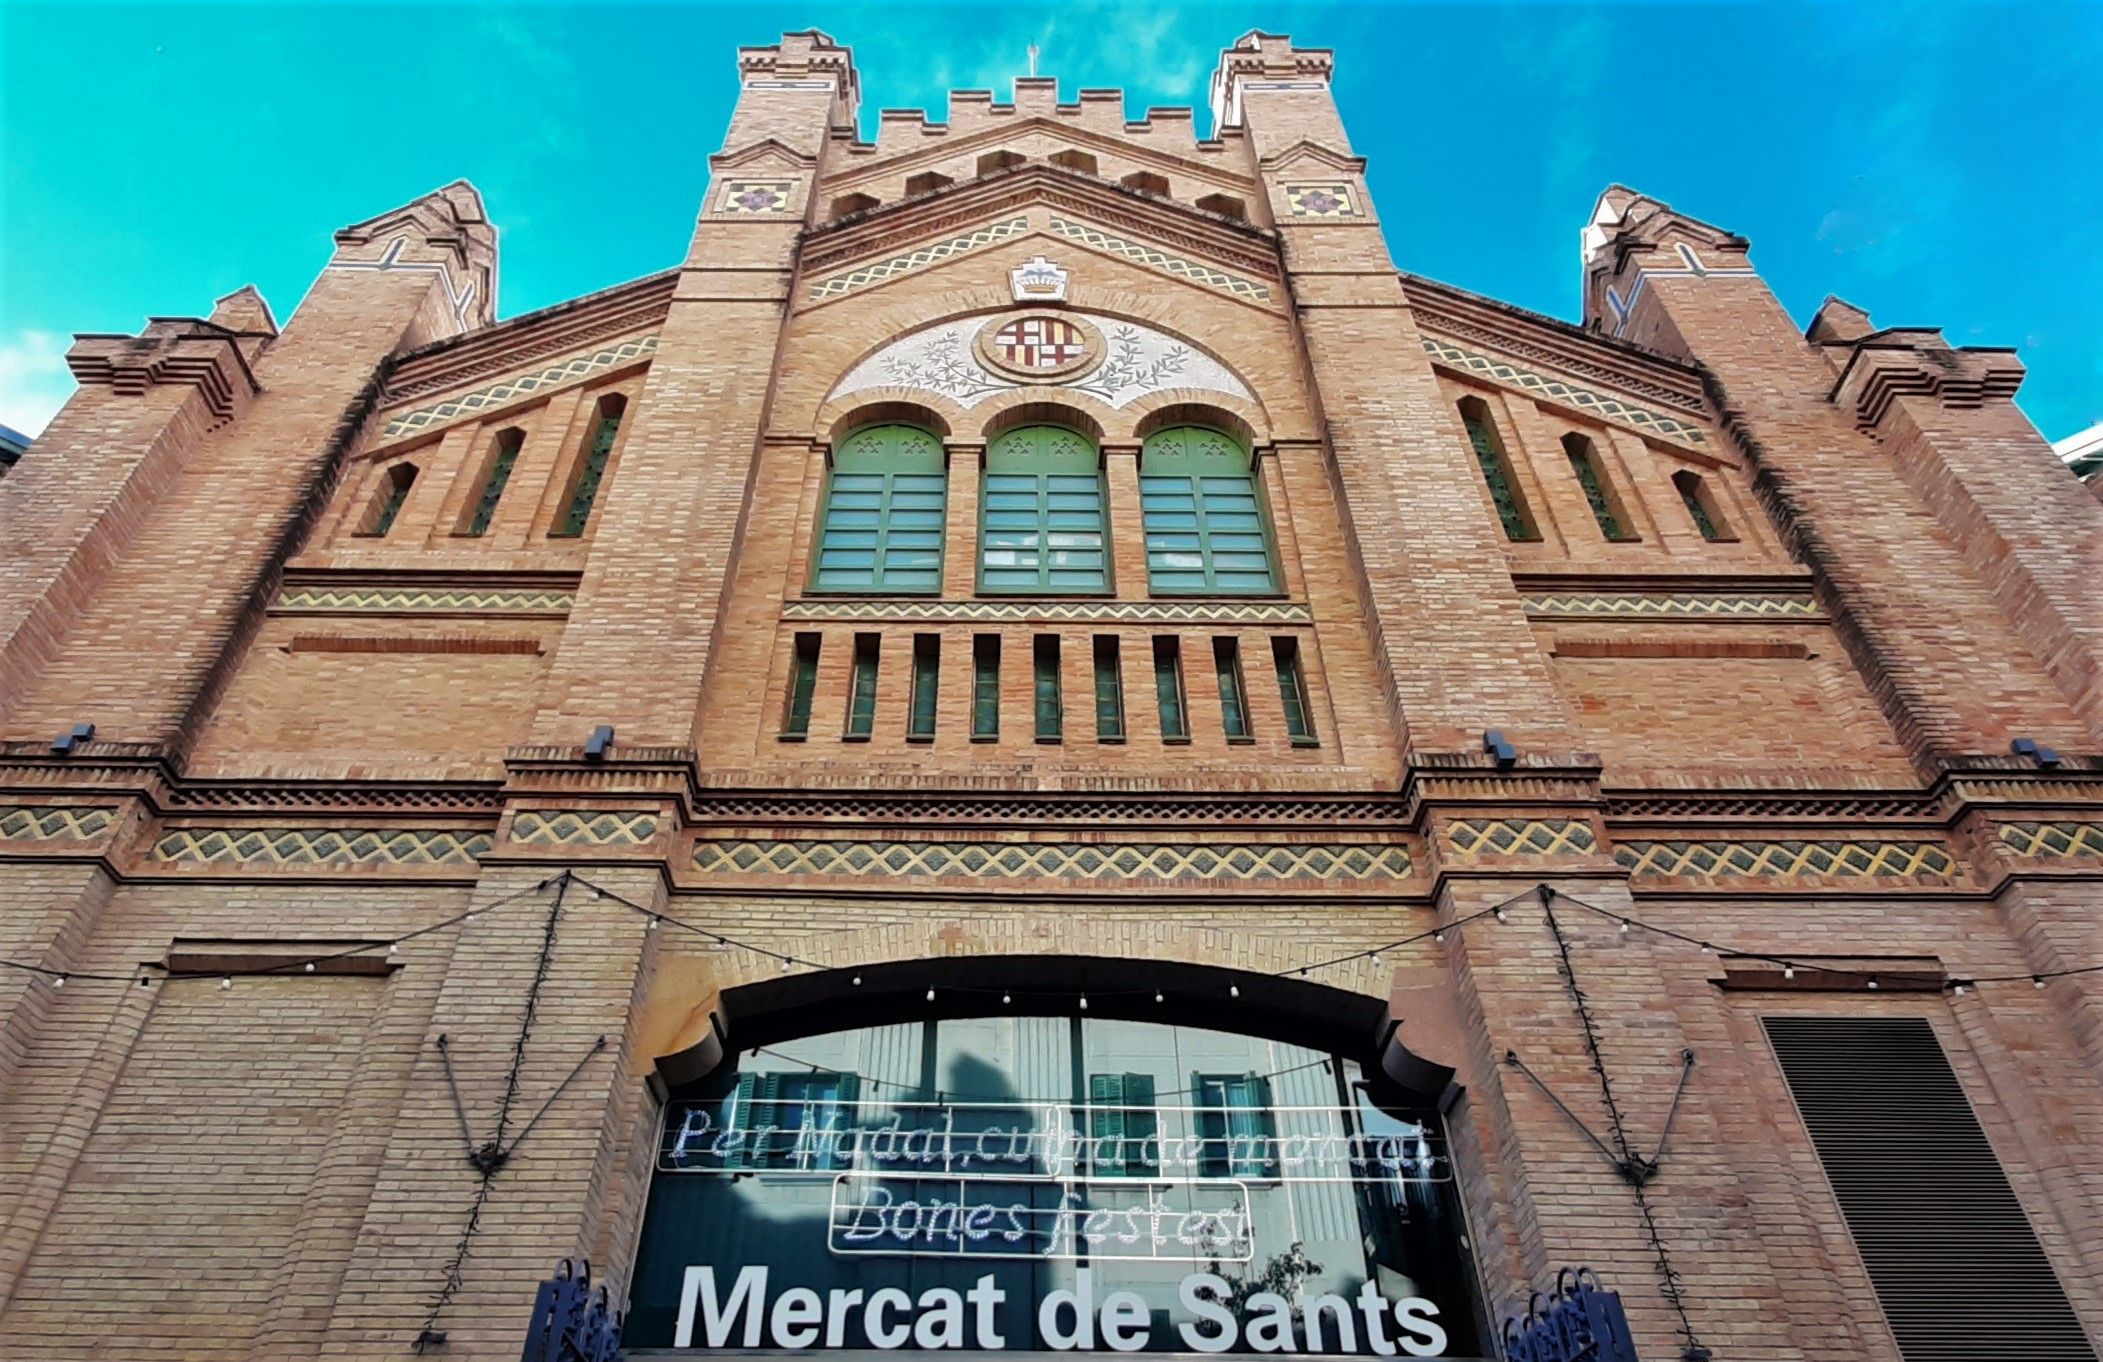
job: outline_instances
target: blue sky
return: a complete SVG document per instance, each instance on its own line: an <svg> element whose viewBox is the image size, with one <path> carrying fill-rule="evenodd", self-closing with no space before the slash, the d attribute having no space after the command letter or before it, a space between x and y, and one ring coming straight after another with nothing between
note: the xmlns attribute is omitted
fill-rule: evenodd
<svg viewBox="0 0 2103 1362"><path fill-rule="evenodd" d="M679 259L736 89L732 48L812 25L853 46L863 81L865 130L880 107L942 108L949 88L1007 88L1033 41L1067 96L1083 85L1124 87L1131 105L1200 105L1218 49L1257 25L1338 51L1337 92L1400 266L1567 319L1578 313L1577 233L1601 187L1619 180L1752 239L1755 262L1800 322L1831 292L1867 307L1881 324L1943 325L1953 343L2018 346L2032 373L2019 400L2050 438L2103 419L2103 5L1207 5L1141 4L868 5L55 5L0 2L0 422L35 432L69 389L61 358L73 331L135 331L148 314L202 314L215 296L253 281L284 318L328 255L330 232L461 175L479 185L502 232L502 314L509 316L664 267Z"/></svg>

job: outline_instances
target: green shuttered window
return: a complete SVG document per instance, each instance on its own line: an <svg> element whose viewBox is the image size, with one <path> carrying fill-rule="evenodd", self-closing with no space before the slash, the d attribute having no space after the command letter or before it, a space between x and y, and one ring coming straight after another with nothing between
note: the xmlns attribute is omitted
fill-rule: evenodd
<svg viewBox="0 0 2103 1362"><path fill-rule="evenodd" d="M990 593L1089 594L1109 591L1107 547L1099 456L1094 444L1082 436L1059 427L1033 426L1004 433L989 444L981 503L980 590Z"/></svg>
<svg viewBox="0 0 2103 1362"><path fill-rule="evenodd" d="M1610 485L1598 450L1590 439L1582 434L1571 433L1562 440L1567 460L1584 494L1603 536L1610 542L1628 542L1636 538Z"/></svg>
<svg viewBox="0 0 2103 1362"><path fill-rule="evenodd" d="M1278 589L1265 523L1247 451L1224 433L1200 427L1174 427L1149 436L1142 453L1140 482L1150 590L1159 595L1272 594Z"/></svg>
<svg viewBox="0 0 2103 1362"><path fill-rule="evenodd" d="M1090 1074L1089 1101L1090 1164L1098 1175L1119 1176L1144 1175L1158 1171L1158 1126L1154 1078L1150 1075L1135 1073L1101 1074Z"/></svg>
<svg viewBox="0 0 2103 1362"><path fill-rule="evenodd" d="M993 740L998 738L1000 724L1000 638L996 635L976 635L973 641L972 738L976 740Z"/></svg>
<svg viewBox="0 0 2103 1362"><path fill-rule="evenodd" d="M1507 539L1513 541L1533 541L1539 538L1523 500L1515 485L1508 458L1484 403L1473 397L1460 401L1459 409L1468 438Z"/></svg>
<svg viewBox="0 0 2103 1362"><path fill-rule="evenodd" d="M1059 638L1055 635L1039 635L1033 641L1033 664L1035 723L1035 736L1039 742L1056 742L1063 738L1063 703L1061 687L1061 651Z"/></svg>
<svg viewBox="0 0 2103 1362"><path fill-rule="evenodd" d="M1098 635L1093 640L1093 670L1097 736L1099 741L1122 742L1126 735L1119 639L1110 635Z"/></svg>
<svg viewBox="0 0 2103 1362"><path fill-rule="evenodd" d="M940 636L933 634L914 635L912 685L910 699L908 741L928 741L935 736L940 663Z"/></svg>
<svg viewBox="0 0 2103 1362"><path fill-rule="evenodd" d="M816 683L822 637L816 633L799 633L795 636L791 678L786 701L782 732L782 737L800 739L807 735Z"/></svg>
<svg viewBox="0 0 2103 1362"><path fill-rule="evenodd" d="M940 591L946 497L946 474L942 445L935 435L914 427L890 425L864 428L846 437L835 451L813 581L814 590L895 594L931 594Z"/></svg>
<svg viewBox="0 0 2103 1362"><path fill-rule="evenodd" d="M1267 1177L1276 1175L1271 1153L1276 1143L1269 1080L1257 1074L1229 1075L1193 1074L1193 1092L1196 1100L1201 1172L1204 1176Z"/></svg>
<svg viewBox="0 0 2103 1362"><path fill-rule="evenodd" d="M582 534L587 524L606 471L625 409L625 399L618 395L609 395L600 401L591 439L578 466L575 482L562 522L554 532L555 537L574 537Z"/></svg>
<svg viewBox="0 0 2103 1362"><path fill-rule="evenodd" d="M1187 742L1190 738L1186 711L1179 641L1172 637L1158 637L1153 640L1153 663L1158 716L1164 741L1176 743Z"/></svg>
<svg viewBox="0 0 2103 1362"><path fill-rule="evenodd" d="M873 732L878 675L880 636L873 633L855 634L850 681L846 736L849 740L867 739Z"/></svg>
<svg viewBox="0 0 2103 1362"><path fill-rule="evenodd" d="M483 536L490 526L523 444L524 432L514 426L501 431L496 437L492 456L477 502L465 531L469 536Z"/></svg>

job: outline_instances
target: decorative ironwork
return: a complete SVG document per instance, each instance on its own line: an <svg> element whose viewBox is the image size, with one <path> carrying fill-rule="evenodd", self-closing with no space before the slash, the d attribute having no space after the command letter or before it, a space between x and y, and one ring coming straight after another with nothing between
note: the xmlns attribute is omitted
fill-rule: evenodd
<svg viewBox="0 0 2103 1362"><path fill-rule="evenodd" d="M1586 1266L1559 1270L1552 1291L1532 1295L1525 1319L1506 1319L1501 1342L1508 1362L1638 1362L1632 1334L1618 1293L1605 1289L1594 1272Z"/></svg>
<svg viewBox="0 0 2103 1362"><path fill-rule="evenodd" d="M553 1276L540 1284L527 1332L520 1362L617 1362L623 1317L612 1305L606 1286L592 1286L590 1262L565 1258L560 1261Z"/></svg>

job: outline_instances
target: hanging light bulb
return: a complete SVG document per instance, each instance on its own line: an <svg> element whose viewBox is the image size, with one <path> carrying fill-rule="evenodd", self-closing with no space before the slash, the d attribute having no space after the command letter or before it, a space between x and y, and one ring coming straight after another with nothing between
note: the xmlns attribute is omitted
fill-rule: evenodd
<svg viewBox="0 0 2103 1362"><path fill-rule="evenodd" d="M1002 996L1002 1004L1007 1005L1012 1004L1012 994L1004 992Z"/></svg>
<svg viewBox="0 0 2103 1362"><path fill-rule="evenodd" d="M1238 985L1230 985L1230 997L1239 998L1240 992Z"/></svg>
<svg viewBox="0 0 2103 1362"><path fill-rule="evenodd" d="M1707 942L1700 943L1700 952L1703 954L1711 954L1714 948Z"/></svg>
<svg viewBox="0 0 2103 1362"><path fill-rule="evenodd" d="M399 951L399 943L395 942L389 942L387 949L387 954L391 956L397 955Z"/></svg>
<svg viewBox="0 0 2103 1362"><path fill-rule="evenodd" d="M1495 919L1502 924L1508 920L1506 910L1502 905L1493 910Z"/></svg>
<svg viewBox="0 0 2103 1362"><path fill-rule="evenodd" d="M785 974L790 972L793 962L790 958L785 957L780 960L780 972Z"/></svg>
<svg viewBox="0 0 2103 1362"><path fill-rule="evenodd" d="M1630 930L1630 922L1626 919L1622 919L1619 923L1618 932L1625 935Z"/></svg>
<svg viewBox="0 0 2103 1362"><path fill-rule="evenodd" d="M936 993L935 988L931 987L926 991L925 999L929 1002L935 1001Z"/></svg>
<svg viewBox="0 0 2103 1362"><path fill-rule="evenodd" d="M1874 977L1870 977L1867 982L1868 989L1875 990L1879 989L1879 981Z"/></svg>
<svg viewBox="0 0 2103 1362"><path fill-rule="evenodd" d="M1967 991L1966 985L1961 981L1953 984L1952 989L1954 996L1963 997Z"/></svg>
<svg viewBox="0 0 2103 1362"><path fill-rule="evenodd" d="M469 910L463 916L463 922L471 922L475 921L478 915L475 910Z"/></svg>
<svg viewBox="0 0 2103 1362"><path fill-rule="evenodd" d="M1154 1001L1158 1004L1164 1002L1164 997L1161 991L1157 990L1154 994Z"/></svg>
<svg viewBox="0 0 2103 1362"><path fill-rule="evenodd" d="M1088 1001L1085 995L1081 995L1078 1000L1078 1005L1079 1009L1085 1011L1088 1007Z"/></svg>
<svg viewBox="0 0 2103 1362"><path fill-rule="evenodd" d="M51 984L52 988L62 988L67 981L67 976L63 974L52 975Z"/></svg>
<svg viewBox="0 0 2103 1362"><path fill-rule="evenodd" d="M854 975L851 981L853 987L860 987L862 984L862 977L859 975Z"/></svg>
<svg viewBox="0 0 2103 1362"><path fill-rule="evenodd" d="M1369 960L1371 964L1377 967L1382 963L1381 953L1376 950L1369 953Z"/></svg>
<svg viewBox="0 0 2103 1362"><path fill-rule="evenodd" d="M1794 966L1785 966L1783 973L1785 979L1794 979L1796 972Z"/></svg>
<svg viewBox="0 0 2103 1362"><path fill-rule="evenodd" d="M2033 975L2033 987L2041 991L2045 986L2045 978L2041 975Z"/></svg>
<svg viewBox="0 0 2103 1362"><path fill-rule="evenodd" d="M653 913L646 922L646 931L656 931L661 920Z"/></svg>
<svg viewBox="0 0 2103 1362"><path fill-rule="evenodd" d="M1436 930L1432 935L1433 944L1442 944L1445 938L1445 934L1443 930Z"/></svg>
<svg viewBox="0 0 2103 1362"><path fill-rule="evenodd" d="M228 977L223 977L219 986L221 990L230 990L232 986L232 979L229 975Z"/></svg>
<svg viewBox="0 0 2103 1362"><path fill-rule="evenodd" d="M304 972L309 974L316 972L316 965L314 961L309 961L304 964Z"/></svg>

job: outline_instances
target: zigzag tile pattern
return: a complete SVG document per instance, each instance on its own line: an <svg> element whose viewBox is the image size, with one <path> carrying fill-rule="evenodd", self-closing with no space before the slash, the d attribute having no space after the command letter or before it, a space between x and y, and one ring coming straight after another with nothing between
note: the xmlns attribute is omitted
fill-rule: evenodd
<svg viewBox="0 0 2103 1362"><path fill-rule="evenodd" d="M649 812L621 812L586 810L525 810L513 818L511 837L514 842L530 845L632 846L648 842L656 833L659 822L657 815Z"/></svg>
<svg viewBox="0 0 2103 1362"><path fill-rule="evenodd" d="M38 806L0 805L0 841L88 840L109 829L114 817L114 808L93 806Z"/></svg>
<svg viewBox="0 0 2103 1362"><path fill-rule="evenodd" d="M1944 846L1927 842L1780 841L1770 842L1629 841L1617 845L1614 858L1633 875L1785 878L1815 876L1854 878L1884 876L1939 878L1953 876L1957 863Z"/></svg>
<svg viewBox="0 0 2103 1362"><path fill-rule="evenodd" d="M488 833L469 830L261 828L201 828L169 830L155 843L152 859L166 863L264 865L296 867L397 866L471 866L489 850L492 839Z"/></svg>
<svg viewBox="0 0 2103 1362"><path fill-rule="evenodd" d="M1462 855L1544 856L1591 853L1597 846L1591 824L1578 820L1467 819L1455 822L1447 830L1447 842Z"/></svg>
<svg viewBox="0 0 2103 1362"><path fill-rule="evenodd" d="M1196 261L1171 255L1151 247L1106 233L1078 222L1055 215L1049 219L1049 229L1056 234L1092 247L1122 256L1169 274L1213 287L1234 295L1257 301L1270 301L1272 291L1262 283L1233 275Z"/></svg>
<svg viewBox="0 0 2103 1362"><path fill-rule="evenodd" d="M959 876L1008 881L1038 879L1156 882L1202 878L1255 882L1337 880L1357 882L1401 880L1413 874L1408 849L1397 845L1119 844L1023 844L992 842L949 842L714 840L697 843L692 864L709 873L889 876Z"/></svg>
<svg viewBox="0 0 2103 1362"><path fill-rule="evenodd" d="M783 618L801 621L853 621L892 620L916 622L1068 622L1300 624L1312 622L1309 606L1299 602L1166 601L1042 602L885 600L841 601L805 598L784 603Z"/></svg>
<svg viewBox="0 0 2103 1362"><path fill-rule="evenodd" d="M1683 595L1621 595L1545 594L1525 597L1525 608L1529 614L1596 617L1685 618L1818 618L1821 611L1810 597L1764 596L1725 594Z"/></svg>
<svg viewBox="0 0 2103 1362"><path fill-rule="evenodd" d="M820 301L836 298L866 287L905 275L955 257L1021 235L1028 227L1027 217L1017 217L980 228L976 231L926 245L909 252L851 270L813 283L808 292L809 299Z"/></svg>
<svg viewBox="0 0 2103 1362"><path fill-rule="evenodd" d="M559 386L630 360L654 353L659 339L651 335L558 362L531 373L515 376L470 392L390 418L383 429L383 438L389 439L430 429L502 404L514 398Z"/></svg>
<svg viewBox="0 0 2103 1362"><path fill-rule="evenodd" d="M2103 857L2103 823L2059 822L2023 822L2002 825L1999 830L2000 840L2018 856L2052 859L2065 859Z"/></svg>
<svg viewBox="0 0 2103 1362"><path fill-rule="evenodd" d="M274 606L276 610L358 613L415 612L510 612L567 613L574 603L574 594L566 591L497 589L333 588L295 588L282 591Z"/></svg>
<svg viewBox="0 0 2103 1362"><path fill-rule="evenodd" d="M1644 431L1668 436L1692 443L1706 443L1706 434L1695 425L1556 378L1519 367L1501 359L1473 352L1427 336L1421 344L1433 358L1523 389L1558 399L1598 415L1611 418Z"/></svg>

